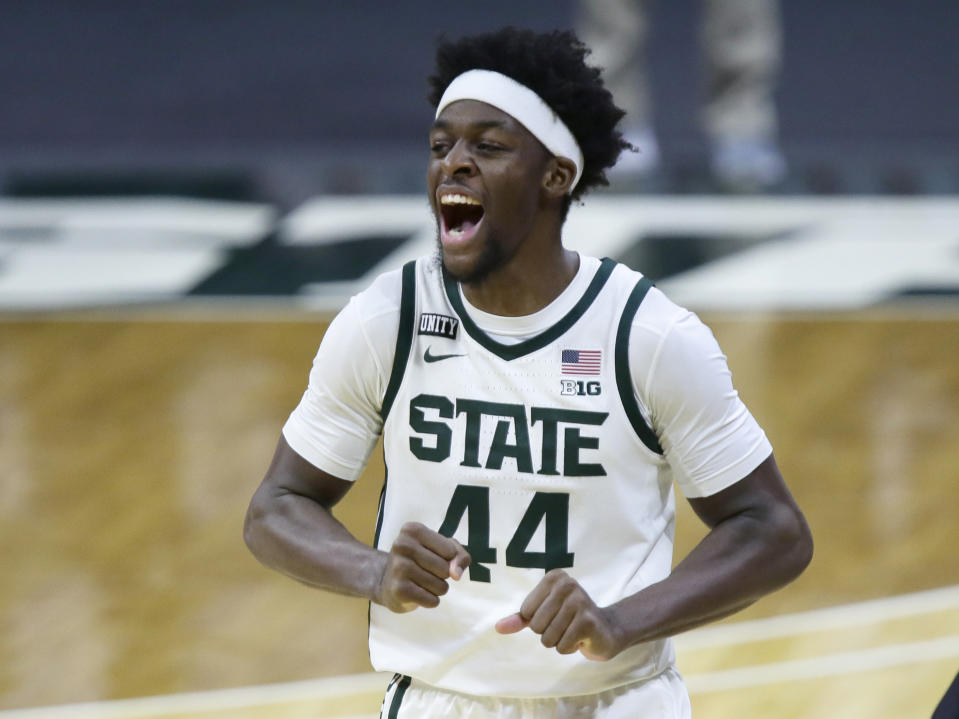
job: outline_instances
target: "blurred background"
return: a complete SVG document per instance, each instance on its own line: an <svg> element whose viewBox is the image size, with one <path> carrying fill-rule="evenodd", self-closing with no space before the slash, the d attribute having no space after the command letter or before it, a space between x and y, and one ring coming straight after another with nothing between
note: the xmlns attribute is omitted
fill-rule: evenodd
<svg viewBox="0 0 959 719"><path fill-rule="evenodd" d="M242 517L287 416L305 387L309 365L331 315L377 274L431 249L434 236L422 182L431 109L424 98L436 40L511 25L541 30L576 28L592 42L629 114L623 128L641 151L611 173L611 186L573 209L565 230L568 247L613 257L651 276L667 294L704 316L727 353L737 386L775 445L778 459L817 536L817 559L800 581L720 625L679 638L679 664L689 681L696 717L929 716L959 667L959 563L955 561L959 414L959 57L959 4L942 2L649 2L542 0L473 4L208 0L163 2L0 0L0 557L0 716L375 717L385 679L368 673L365 604L308 590L260 567L241 544ZM383 467L377 458L337 512L359 536L370 538ZM677 557L692 547L704 530L684 505L678 518Z"/></svg>
<svg viewBox="0 0 959 719"><path fill-rule="evenodd" d="M417 192L421 189L423 133L431 115L424 96L436 38L492 29L507 23L539 30L584 26L578 0L485 3L455 7L419 0L388 6L373 0L356 0L348 4L286 0L274 3L172 0L163 4L93 0L87 2L3 0L0 30L0 95L5 99L0 124L0 175L7 195L93 190L162 191L297 203L318 193ZM775 82L781 141L790 169L784 193L954 193L959 183L955 152L959 130L959 107L952 101L959 50L951 39L959 18L954 2L783 2L778 14L783 58ZM705 146L699 110L708 91L701 37L704 2L649 2L645 47L652 104L669 193L704 190L701 168Z"/></svg>

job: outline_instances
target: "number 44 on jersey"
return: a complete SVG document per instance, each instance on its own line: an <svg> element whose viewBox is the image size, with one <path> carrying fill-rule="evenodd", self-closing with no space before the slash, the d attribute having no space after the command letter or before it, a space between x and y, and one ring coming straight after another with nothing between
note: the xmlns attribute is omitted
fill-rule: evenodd
<svg viewBox="0 0 959 719"><path fill-rule="evenodd" d="M506 549L505 556L507 566L526 568L541 568L546 571L573 566L574 554L568 551L569 494L563 493L536 492ZM482 564L497 563L497 550L490 545L490 516L489 487L460 484L456 487L443 522L438 532L451 538L457 531L466 514L468 539L464 545L472 560L468 570L471 581L491 582L490 570ZM543 552L529 551L529 545L539 526L545 522L545 545Z"/></svg>

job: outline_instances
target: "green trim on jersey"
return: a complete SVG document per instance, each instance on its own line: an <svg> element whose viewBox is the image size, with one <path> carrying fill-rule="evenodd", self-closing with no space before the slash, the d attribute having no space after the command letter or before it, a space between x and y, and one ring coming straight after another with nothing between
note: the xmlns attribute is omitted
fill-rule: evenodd
<svg viewBox="0 0 959 719"><path fill-rule="evenodd" d="M415 261L410 261L402 267L402 278L399 327L397 333L396 348L390 377L383 401L380 413L385 423L398 391L406 369L412 344L415 315ZM385 499L389 471L384 448L384 465L386 469L379 500L373 546L377 548L383 520Z"/></svg>
<svg viewBox="0 0 959 719"><path fill-rule="evenodd" d="M403 701L405 694L411 683L411 677L397 674L391 684L396 682L396 690L389 708L386 719L397 719L399 710Z"/></svg>
<svg viewBox="0 0 959 719"><path fill-rule="evenodd" d="M402 273L402 283L399 326L397 335L396 348L390 377L383 401L380 413L385 422L394 401L405 372L413 340L413 333L415 321L415 261L410 261L403 266Z"/></svg>
<svg viewBox="0 0 959 719"><path fill-rule="evenodd" d="M629 340L632 322L639 307L653 283L648 278L644 277L639 280L628 298L618 325L615 343L615 372L617 386L622 403L631 424L644 445L655 453L662 455L663 450L655 433L643 417L633 391L632 377L629 366Z"/></svg>
<svg viewBox="0 0 959 719"><path fill-rule="evenodd" d="M458 283L443 270L443 276L446 293L450 303L461 321L463 328L473 339L486 349L503 360L509 361L534 352L555 341L578 321L595 299L609 278L617 263L609 258L603 258L600 267L583 295L566 316L540 334L517 344L502 344L491 338L478 327L467 312L460 296Z"/></svg>
<svg viewBox="0 0 959 719"><path fill-rule="evenodd" d="M389 472L389 468L386 464L385 449L384 451L384 467L385 467L383 483L379 497L377 515L376 519L373 543L373 548L379 548L379 539L383 523L385 504L385 499Z"/></svg>

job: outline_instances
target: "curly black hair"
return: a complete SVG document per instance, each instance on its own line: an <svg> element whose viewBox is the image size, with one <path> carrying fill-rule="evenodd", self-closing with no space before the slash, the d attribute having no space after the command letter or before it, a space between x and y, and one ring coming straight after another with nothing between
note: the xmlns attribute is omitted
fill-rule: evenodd
<svg viewBox="0 0 959 719"><path fill-rule="evenodd" d="M614 165L621 151L632 147L615 127L625 113L615 105L611 94L604 85L599 69L585 64L590 51L571 30L539 33L530 30L507 27L497 31L465 37L455 41L440 40L437 48L435 74L429 78L429 102L436 107L448 85L459 75L471 69L492 70L508 76L536 92L567 126L576 139L583 153L584 165L580 181L567 198L563 211L567 211L572 200L577 200L591 188L609 184L604 170Z"/></svg>

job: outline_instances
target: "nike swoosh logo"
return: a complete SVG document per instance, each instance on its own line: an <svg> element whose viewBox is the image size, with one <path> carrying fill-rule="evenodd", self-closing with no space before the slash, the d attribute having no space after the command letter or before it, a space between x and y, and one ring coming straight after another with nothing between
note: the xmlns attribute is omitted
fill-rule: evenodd
<svg viewBox="0 0 959 719"><path fill-rule="evenodd" d="M456 357L461 357L466 355L463 354L447 354L435 355L431 354L431 347L427 347L427 348L424 354L424 360L429 363L443 360Z"/></svg>

